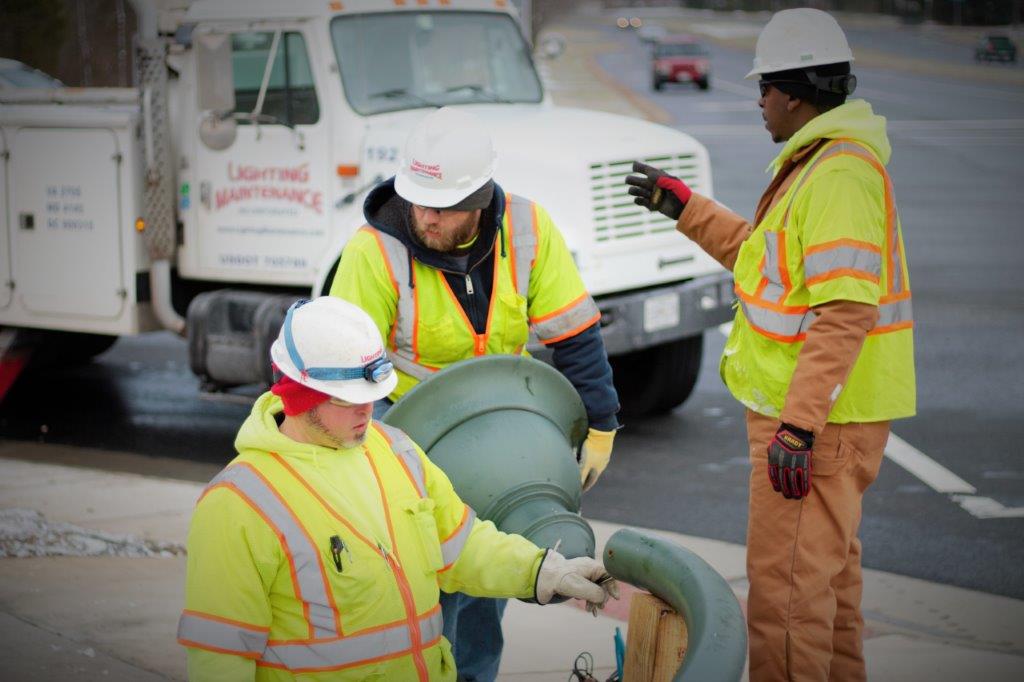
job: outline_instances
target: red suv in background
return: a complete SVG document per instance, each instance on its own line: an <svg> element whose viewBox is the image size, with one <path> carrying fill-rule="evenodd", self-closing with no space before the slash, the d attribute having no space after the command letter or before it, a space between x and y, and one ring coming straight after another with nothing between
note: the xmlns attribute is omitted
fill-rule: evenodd
<svg viewBox="0 0 1024 682"><path fill-rule="evenodd" d="M692 37L683 35L666 36L654 44L652 54L652 86L654 90L661 90L666 82L694 82L701 90L707 90L710 85L710 69L709 54L707 48Z"/></svg>

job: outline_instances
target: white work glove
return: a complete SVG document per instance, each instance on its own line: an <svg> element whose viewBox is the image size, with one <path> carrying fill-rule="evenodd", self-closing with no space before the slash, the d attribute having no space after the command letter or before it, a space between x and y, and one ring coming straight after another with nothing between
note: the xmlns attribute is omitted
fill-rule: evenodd
<svg viewBox="0 0 1024 682"><path fill-rule="evenodd" d="M539 570L536 586L536 599L539 604L547 604L557 595L585 600L587 604L587 610L596 617L597 611L604 606L609 596L615 599L619 596L617 583L608 573L600 561L587 557L568 559L554 550L549 550L543 560Z"/></svg>
<svg viewBox="0 0 1024 682"><path fill-rule="evenodd" d="M582 445L579 460L582 489L585 493L594 485L607 466L611 456L615 431L602 431L589 427L587 437Z"/></svg>

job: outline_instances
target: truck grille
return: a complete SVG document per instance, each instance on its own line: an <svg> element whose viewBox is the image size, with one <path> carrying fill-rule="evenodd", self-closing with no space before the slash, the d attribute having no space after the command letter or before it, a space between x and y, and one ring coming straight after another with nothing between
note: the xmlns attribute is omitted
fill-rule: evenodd
<svg viewBox="0 0 1024 682"><path fill-rule="evenodd" d="M675 228L674 222L657 212L651 212L636 205L628 193L624 180L631 172L633 159L627 160L590 163L589 171L596 242L603 242L635 239L650 235L672 232ZM686 153L645 158L641 161L665 171L682 179L696 191L701 187L698 162L693 154Z"/></svg>

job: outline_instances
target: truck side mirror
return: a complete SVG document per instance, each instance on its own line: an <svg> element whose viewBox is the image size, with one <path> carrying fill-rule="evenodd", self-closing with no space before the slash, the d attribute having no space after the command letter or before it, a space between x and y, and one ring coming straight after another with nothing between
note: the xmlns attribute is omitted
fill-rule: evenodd
<svg viewBox="0 0 1024 682"><path fill-rule="evenodd" d="M204 32L196 34L194 42L196 53L198 107L201 113L199 132L201 141L208 147L215 150L226 149L233 144L237 131L237 124L231 116L235 107L231 39L229 34Z"/></svg>

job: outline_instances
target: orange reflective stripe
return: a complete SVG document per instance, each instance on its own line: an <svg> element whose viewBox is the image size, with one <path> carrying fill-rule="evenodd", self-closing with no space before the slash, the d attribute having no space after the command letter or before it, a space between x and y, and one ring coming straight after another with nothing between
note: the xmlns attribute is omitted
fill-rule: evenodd
<svg viewBox="0 0 1024 682"><path fill-rule="evenodd" d="M871 251L881 255L881 249L878 245L868 242L846 238L841 238L834 240L814 245L808 247L803 250L805 256L820 252L826 251L840 247L849 247Z"/></svg>
<svg viewBox="0 0 1024 682"><path fill-rule="evenodd" d="M813 286L813 285L846 277L868 281L878 285L880 277L876 274L852 268L838 268L809 278L805 282L806 286Z"/></svg>
<svg viewBox="0 0 1024 682"><path fill-rule="evenodd" d="M499 289L499 264L497 255L495 255L492 270L492 285L487 317L485 325L485 332L482 334L476 334L474 329L470 326L470 332L475 334L475 354L478 356L485 354L487 345L492 327L492 321L495 308L495 302L498 297L496 293Z"/></svg>
<svg viewBox="0 0 1024 682"><path fill-rule="evenodd" d="M810 306L792 306L775 303L761 299L758 299L740 289L739 284L734 284L734 291L740 300L754 306L764 308L771 311L788 314L803 314L809 310Z"/></svg>
<svg viewBox="0 0 1024 682"><path fill-rule="evenodd" d="M419 298L419 289L416 285L417 274L416 273L415 265L411 263L412 292L412 309L413 313L412 318L411 344L412 356L412 362L419 363L420 355L418 346L419 316L420 305Z"/></svg>
<svg viewBox="0 0 1024 682"><path fill-rule="evenodd" d="M792 289L791 281L788 270L788 266L785 237L784 233L780 233L777 241L778 253L778 270L783 290L782 294L778 300L782 301L786 300Z"/></svg>
<svg viewBox="0 0 1024 682"><path fill-rule="evenodd" d="M374 474L383 506L387 528L392 549L392 553L387 552L378 546L385 555L387 560L391 565L404 603L411 642L413 660L419 675L420 682L428 682L429 676L425 661L422 654L423 644L419 621L416 614L415 603L407 576L402 568L388 502L388 498L375 463L365 447L364 454Z"/></svg>

